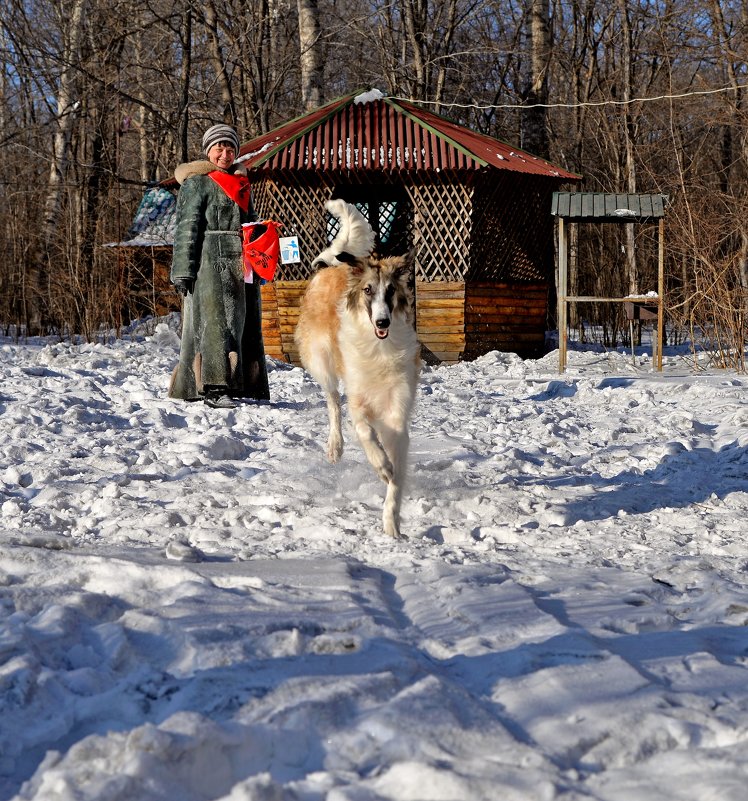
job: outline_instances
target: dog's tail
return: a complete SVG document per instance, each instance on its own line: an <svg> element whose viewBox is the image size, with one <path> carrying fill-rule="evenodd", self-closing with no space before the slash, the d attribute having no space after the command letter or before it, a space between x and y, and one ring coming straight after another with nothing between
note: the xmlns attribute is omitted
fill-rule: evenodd
<svg viewBox="0 0 748 801"><path fill-rule="evenodd" d="M325 208L339 220L339 229L332 243L316 257L312 263L312 267L327 265L337 265L345 262L337 258L339 254L349 254L357 258L370 255L374 249L375 237L370 225L364 216L355 206L340 199L334 199L326 201Z"/></svg>

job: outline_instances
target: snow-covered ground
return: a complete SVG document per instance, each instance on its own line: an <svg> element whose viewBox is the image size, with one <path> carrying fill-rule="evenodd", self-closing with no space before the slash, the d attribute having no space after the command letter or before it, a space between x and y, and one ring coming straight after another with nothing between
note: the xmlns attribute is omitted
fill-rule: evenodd
<svg viewBox="0 0 748 801"><path fill-rule="evenodd" d="M670 354L660 375L645 356L570 351L568 372L558 375L556 352L534 363L494 352L470 364L424 369L412 431L411 478L403 511L404 540L391 541L379 532L383 488L350 436L341 464L325 461L326 411L320 390L301 369L270 361L271 403L222 410L168 400L165 388L179 348L176 334L164 323L153 334L102 344L0 342L0 800L75 801L529 801L599 799L607 801L745 801L748 778L748 378L694 367L686 357Z"/></svg>

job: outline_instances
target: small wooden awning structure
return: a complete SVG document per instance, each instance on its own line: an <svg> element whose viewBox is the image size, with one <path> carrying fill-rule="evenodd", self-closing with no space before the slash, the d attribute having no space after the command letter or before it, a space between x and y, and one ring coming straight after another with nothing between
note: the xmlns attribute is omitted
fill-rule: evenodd
<svg viewBox="0 0 748 801"><path fill-rule="evenodd" d="M567 357L567 314L569 302L583 303L604 301L634 304L645 301L648 306L657 306L656 364L658 371L662 371L662 354L664 323L664 218L668 197L660 194L628 194L581 192L553 192L551 214L558 218L558 318L559 340L559 372L565 372ZM658 227L658 285L657 296L615 298L568 295L568 223L656 223Z"/></svg>

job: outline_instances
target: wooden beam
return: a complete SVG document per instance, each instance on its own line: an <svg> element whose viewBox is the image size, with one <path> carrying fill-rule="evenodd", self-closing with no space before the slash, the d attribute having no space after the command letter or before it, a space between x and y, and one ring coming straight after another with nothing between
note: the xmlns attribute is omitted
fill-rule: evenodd
<svg viewBox="0 0 748 801"><path fill-rule="evenodd" d="M558 308L559 350L559 372L564 373L566 366L567 331L566 333L567 318L567 235L564 218L558 218Z"/></svg>

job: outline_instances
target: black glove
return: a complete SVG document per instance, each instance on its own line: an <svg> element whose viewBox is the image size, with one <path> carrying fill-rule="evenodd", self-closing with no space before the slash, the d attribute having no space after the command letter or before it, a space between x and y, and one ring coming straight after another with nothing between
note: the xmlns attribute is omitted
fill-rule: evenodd
<svg viewBox="0 0 748 801"><path fill-rule="evenodd" d="M195 279L185 278L181 278L174 281L174 285L177 290L182 296L186 296L188 293L192 293L194 288Z"/></svg>

